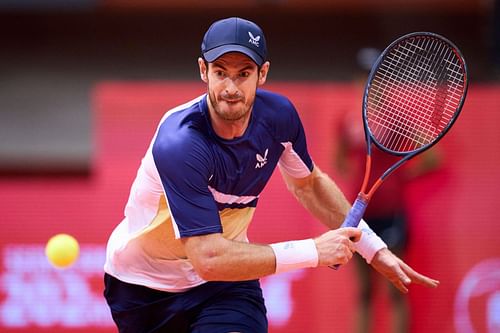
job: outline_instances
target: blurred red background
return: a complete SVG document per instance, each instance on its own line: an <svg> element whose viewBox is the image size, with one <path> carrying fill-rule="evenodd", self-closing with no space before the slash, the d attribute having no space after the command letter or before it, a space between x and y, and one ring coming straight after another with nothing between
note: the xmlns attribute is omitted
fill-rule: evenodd
<svg viewBox="0 0 500 333"><path fill-rule="evenodd" d="M168 109L204 93L205 87L199 83L183 81L131 82L107 81L95 85L92 94L92 168L87 175L32 175L0 178L0 201L2 205L2 233L0 237L0 332L115 332L102 296L102 268L105 243L110 232L120 220L136 170L161 116ZM414 285L410 291L412 332L500 332L500 248L496 239L500 229L497 219L496 198L499 194L500 176L496 168L500 160L500 133L497 128L500 121L500 86L472 83L461 117L453 129L438 145L443 161L438 171L414 181L407 189L406 201L410 211L410 248L406 259L416 270L441 280L439 288L431 290ZM336 272L325 268L278 275L262 279L269 309L270 332L352 332L357 293L353 265L348 265ZM333 167L337 123L346 109L361 109L361 93L356 85L347 83L271 82L266 88L287 95L299 109L308 137L309 149L316 164L333 176L351 200L360 185L343 181ZM262 195L250 233L251 241L265 243L317 235L325 229L305 212L287 191L279 175L275 174ZM43 254L44 243L52 235L61 232L73 234L82 244L82 256L74 267L63 272L48 266ZM382 285L377 289L376 310L377 333L387 332L389 323L386 297Z"/></svg>

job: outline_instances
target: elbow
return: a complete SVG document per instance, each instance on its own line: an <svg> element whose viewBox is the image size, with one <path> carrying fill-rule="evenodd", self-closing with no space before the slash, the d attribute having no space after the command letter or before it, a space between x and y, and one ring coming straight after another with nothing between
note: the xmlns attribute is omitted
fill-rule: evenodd
<svg viewBox="0 0 500 333"><path fill-rule="evenodd" d="M208 281L212 281L219 280L219 270L216 258L210 257L202 257L192 261L193 266L196 272L203 280Z"/></svg>
<svg viewBox="0 0 500 333"><path fill-rule="evenodd" d="M315 187L318 179L322 177L322 174L317 167L311 172L311 174L303 178L292 178L288 176L284 175L287 188L294 196L298 199L304 198L310 196L312 192L314 192Z"/></svg>
<svg viewBox="0 0 500 333"><path fill-rule="evenodd" d="M196 273L205 281L210 281L221 280L222 275L223 263L222 265L223 259L222 258L223 250L219 248L203 246L193 253L189 257L194 268Z"/></svg>
<svg viewBox="0 0 500 333"><path fill-rule="evenodd" d="M196 273L203 279L207 281L222 280L223 278L225 266L225 255L227 252L227 240L224 239L221 234L209 234L211 235L197 236L188 238L184 240L184 244L187 256L193 266Z"/></svg>

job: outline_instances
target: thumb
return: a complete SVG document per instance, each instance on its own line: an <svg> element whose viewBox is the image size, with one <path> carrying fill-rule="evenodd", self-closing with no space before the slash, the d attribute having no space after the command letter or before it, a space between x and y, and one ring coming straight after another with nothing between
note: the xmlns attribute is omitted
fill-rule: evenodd
<svg viewBox="0 0 500 333"><path fill-rule="evenodd" d="M362 233L362 232L360 229L352 227L347 227L343 229L345 229L348 237L351 241L356 242L357 242L360 240Z"/></svg>

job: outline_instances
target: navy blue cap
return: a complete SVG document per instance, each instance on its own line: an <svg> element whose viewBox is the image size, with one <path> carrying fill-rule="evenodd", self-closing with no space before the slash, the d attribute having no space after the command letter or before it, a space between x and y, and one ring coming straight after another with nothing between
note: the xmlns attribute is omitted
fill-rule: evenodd
<svg viewBox="0 0 500 333"><path fill-rule="evenodd" d="M259 67L266 61L267 53L266 43L263 31L259 26L252 22L238 17L232 17L225 19L219 20L213 23L206 32L201 45L201 51L205 60L212 62L221 56L229 52L239 52L244 54L251 58Z"/></svg>

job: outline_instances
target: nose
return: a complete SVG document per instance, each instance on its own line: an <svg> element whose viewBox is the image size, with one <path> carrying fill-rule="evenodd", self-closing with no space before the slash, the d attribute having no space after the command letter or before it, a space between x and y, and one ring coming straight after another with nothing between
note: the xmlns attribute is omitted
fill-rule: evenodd
<svg viewBox="0 0 500 333"><path fill-rule="evenodd" d="M227 95L234 95L239 93L239 90L236 83L235 84L235 80L229 77L225 79L225 91Z"/></svg>

